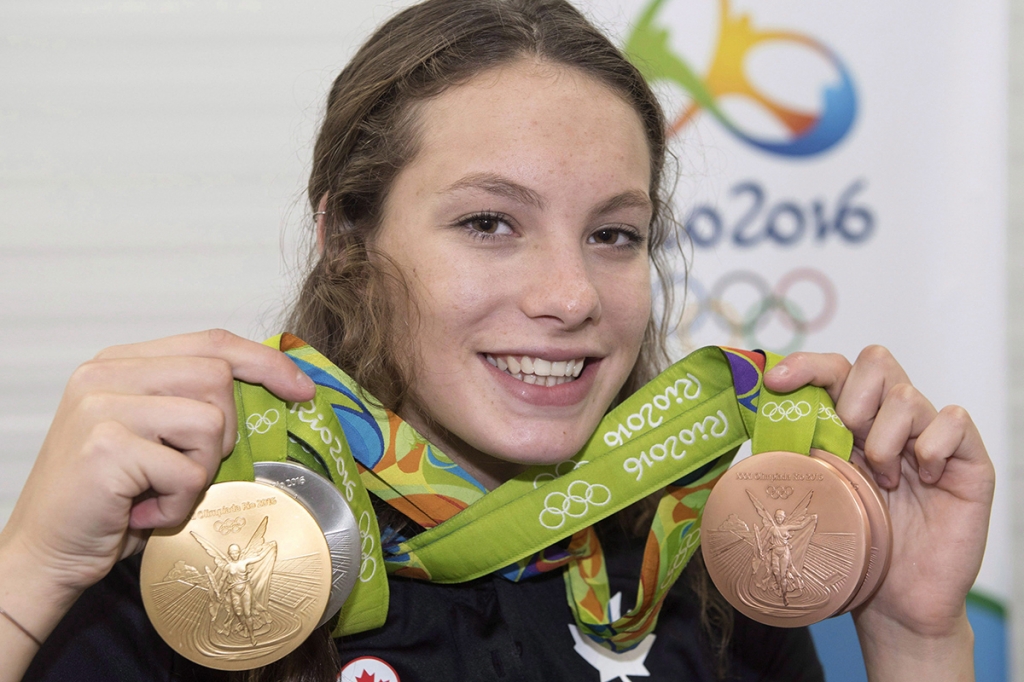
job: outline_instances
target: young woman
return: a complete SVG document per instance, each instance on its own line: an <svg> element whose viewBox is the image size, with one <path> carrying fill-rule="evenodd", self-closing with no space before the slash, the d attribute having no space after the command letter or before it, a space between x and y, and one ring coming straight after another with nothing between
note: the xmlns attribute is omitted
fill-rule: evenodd
<svg viewBox="0 0 1024 682"><path fill-rule="evenodd" d="M491 490L532 464L561 462L579 451L609 408L651 378L661 362L660 339L651 314L650 275L670 226L662 186L664 122L656 101L636 70L567 3L554 0L430 0L396 15L365 44L332 87L308 188L318 236L316 255L288 326L438 446L472 479ZM0 680L18 680L34 659L30 677L191 679L208 675L173 656L148 627L138 602L137 568L121 560L140 552L149 529L179 525L236 441L233 379L262 384L285 401L310 400L314 386L283 353L217 330L106 349L73 374L29 479L0 539ZM768 386L783 393L809 383L826 388L855 437L855 451L887 492L896 540L892 568L880 591L854 615L870 677L876 679L972 680L972 635L963 604L983 555L994 475L979 434L963 408L934 409L887 351L874 346L851 363L837 355L794 354L765 376ZM322 636L270 676L331 680L339 669L323 662L372 655L390 662L401 679L597 679L598 672L575 647L561 576L556 573L517 583L487 577L459 587L393 579L390 617L383 628L332 643ZM645 663L653 678L712 679L718 666L707 652L699 620L710 610L681 582L667 599ZM813 679L821 676L806 631L776 631L737 618L726 656L731 673L745 679ZM611 522L603 531L613 590L638 564L636 539ZM558 381L537 378L544 363L583 368Z"/></svg>

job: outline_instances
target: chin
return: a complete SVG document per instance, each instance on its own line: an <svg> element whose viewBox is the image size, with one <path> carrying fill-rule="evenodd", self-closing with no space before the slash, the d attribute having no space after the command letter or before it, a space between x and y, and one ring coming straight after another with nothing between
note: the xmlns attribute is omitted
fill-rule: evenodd
<svg viewBox="0 0 1024 682"><path fill-rule="evenodd" d="M587 442L586 438L580 439L578 445L576 442L568 443L564 441L557 443L553 443L551 438L538 438L518 441L514 446L510 446L508 442L500 443L491 443L492 447L481 448L482 452L488 453L491 457L508 462L529 466L538 465L551 465L566 461L578 453Z"/></svg>

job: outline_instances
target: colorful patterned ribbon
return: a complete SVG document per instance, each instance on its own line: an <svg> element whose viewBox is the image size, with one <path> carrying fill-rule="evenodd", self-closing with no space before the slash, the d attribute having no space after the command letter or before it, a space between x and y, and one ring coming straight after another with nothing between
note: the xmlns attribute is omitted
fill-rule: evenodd
<svg viewBox="0 0 1024 682"><path fill-rule="evenodd" d="M266 444L328 473L352 503L363 486L427 530L408 540L388 532L384 550L364 547L364 561L382 558L390 574L444 583L463 582L494 572L515 581L564 566L568 600L580 631L617 652L635 647L655 626L662 601L699 544L700 517L710 489L728 467L739 445L754 435L753 452L780 449L806 453L812 445L849 458L853 438L831 410L831 402L824 390L808 386L784 397L771 394L772 418L757 412L766 362L773 365L779 357L716 347L702 348L671 367L609 413L580 453L564 463L533 467L488 494L483 486L393 413L386 410L318 352L288 333L267 342L287 353L318 385L317 400L302 406L281 404L292 439L281 450L281 435ZM659 490L664 490L647 539L635 607L616 621L610 619L608 583L601 548L592 524ZM363 631L386 613L387 585L377 570L347 601L335 636ZM269 394L256 387L240 388L240 434L254 417L250 406L268 410ZM230 456L224 477L240 477ZM359 479L352 477L350 460L357 462ZM368 508L358 507L358 519Z"/></svg>

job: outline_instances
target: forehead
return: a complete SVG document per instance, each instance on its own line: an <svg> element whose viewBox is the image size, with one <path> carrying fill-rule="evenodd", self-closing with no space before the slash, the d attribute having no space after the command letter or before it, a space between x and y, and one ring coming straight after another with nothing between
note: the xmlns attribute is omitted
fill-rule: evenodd
<svg viewBox="0 0 1024 682"><path fill-rule="evenodd" d="M531 186L542 187L554 179L577 183L580 190L596 185L625 185L647 192L650 180L650 154L640 117L625 99L595 78L576 69L530 59L525 59L489 70L421 105L417 110L418 152L406 170L422 170L435 182L449 182L469 173L501 171Z"/></svg>

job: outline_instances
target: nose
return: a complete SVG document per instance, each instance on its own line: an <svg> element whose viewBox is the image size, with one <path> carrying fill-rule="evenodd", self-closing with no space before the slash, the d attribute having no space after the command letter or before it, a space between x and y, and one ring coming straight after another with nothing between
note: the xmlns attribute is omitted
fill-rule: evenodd
<svg viewBox="0 0 1024 682"><path fill-rule="evenodd" d="M589 322L598 322L601 314L601 300L599 290L593 274L588 266L583 245L577 243L559 245L548 243L538 244L525 255L529 261L527 279L524 283L521 304L522 311L532 319L549 319L566 329L575 329Z"/></svg>

